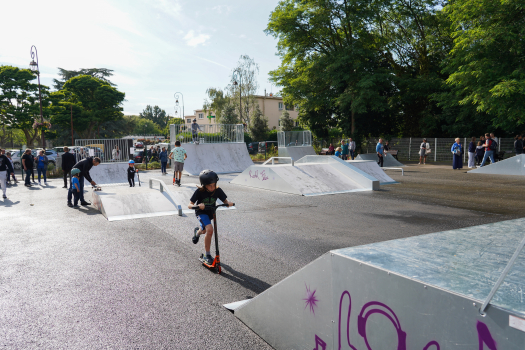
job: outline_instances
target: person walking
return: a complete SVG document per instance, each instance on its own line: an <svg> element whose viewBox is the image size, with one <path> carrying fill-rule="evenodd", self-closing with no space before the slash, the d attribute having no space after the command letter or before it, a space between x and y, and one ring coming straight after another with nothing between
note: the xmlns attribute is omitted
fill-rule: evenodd
<svg viewBox="0 0 525 350"><path fill-rule="evenodd" d="M61 165L63 172L63 176L64 184L63 188L68 188L67 183L67 179L69 174L70 182L70 188L72 184L72 182L71 171L76 162L75 159L75 155L69 152L69 147L65 147L63 148L64 152L62 155L62 160Z"/></svg>
<svg viewBox="0 0 525 350"><path fill-rule="evenodd" d="M420 152L419 163L420 165L423 158L423 162L424 166L426 164L427 154L427 150L431 149L430 148L430 146L427 142L427 138L423 138L423 141L420 146Z"/></svg>
<svg viewBox="0 0 525 350"><path fill-rule="evenodd" d="M167 173L166 171L168 159L168 155L165 147L163 147L162 150L159 155L159 159L161 163L161 171L162 175L166 175Z"/></svg>
<svg viewBox="0 0 525 350"><path fill-rule="evenodd" d="M98 166L101 162L100 157L92 157L90 156L76 163L73 167L73 169L79 169L80 171L79 176L80 192L79 196L81 203L84 206L92 204L85 201L84 196L84 178L90 182L92 186L96 187L96 183L92 179L89 173L90 169L94 166Z"/></svg>
<svg viewBox="0 0 525 350"><path fill-rule="evenodd" d="M472 137L468 147L468 168L475 168L476 166L475 167L476 145L476 138L474 137Z"/></svg>
<svg viewBox="0 0 525 350"><path fill-rule="evenodd" d="M351 160L354 160L355 157L356 145L355 141L352 140L352 138L349 138L348 148L349 150L349 154L351 158Z"/></svg>
<svg viewBox="0 0 525 350"><path fill-rule="evenodd" d="M376 146L376 151L378 158L378 165L381 167L383 167L384 155L384 147L382 142L383 142L382 138L380 138Z"/></svg>
<svg viewBox="0 0 525 350"><path fill-rule="evenodd" d="M12 175L13 174L14 176L14 170L7 156L1 152L0 153L0 185L2 189L3 194L3 198L6 199L7 197L6 193L7 181L8 176Z"/></svg>
<svg viewBox="0 0 525 350"><path fill-rule="evenodd" d="M346 144L345 140L343 140L341 141L342 155L342 160L346 160L348 159L349 149L348 144Z"/></svg>
<svg viewBox="0 0 525 350"><path fill-rule="evenodd" d="M490 158L491 162L491 164L494 164L494 151L496 150L497 144L493 141L488 133L486 133L485 136L485 143L483 146L485 149L485 153L481 164L480 167L483 167L488 158Z"/></svg>
<svg viewBox="0 0 525 350"><path fill-rule="evenodd" d="M40 150L38 155L39 156L35 157L35 162L37 163L38 183L40 186L41 184L41 175L43 174L44 181L44 185L48 186L47 185L47 167L49 162L48 159L43 150Z"/></svg>
<svg viewBox="0 0 525 350"><path fill-rule="evenodd" d="M462 169L463 165L462 154L463 156L463 149L460 140L460 138L456 138L454 143L451 148L451 151L453 155L453 165L452 165L454 170L458 169Z"/></svg>
<svg viewBox="0 0 525 350"><path fill-rule="evenodd" d="M514 147L516 155L522 154L523 152L523 143L522 136L520 135L516 135L514 145Z"/></svg>
<svg viewBox="0 0 525 350"><path fill-rule="evenodd" d="M31 153L31 149L27 148L21 158L23 168L26 176L25 177L25 186L27 187L31 187L30 179L31 175L33 172L34 163L34 159Z"/></svg>

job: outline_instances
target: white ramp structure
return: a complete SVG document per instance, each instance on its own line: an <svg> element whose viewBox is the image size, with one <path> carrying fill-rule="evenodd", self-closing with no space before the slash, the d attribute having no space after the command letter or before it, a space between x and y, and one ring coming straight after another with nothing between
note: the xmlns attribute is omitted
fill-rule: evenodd
<svg viewBox="0 0 525 350"><path fill-rule="evenodd" d="M231 183L239 185L299 195L308 196L364 191L379 190L379 181L375 178L336 157L330 156L307 156L294 163L290 158L272 158L261 165L252 165L234 179ZM278 160L282 163L274 163Z"/></svg>
<svg viewBox="0 0 525 350"><path fill-rule="evenodd" d="M246 144L244 143L208 143L200 144L188 143L180 145L186 150L188 156L184 166L184 172L193 175L199 175L202 170L210 169L219 174L230 173L240 173L250 166L254 164L249 155Z"/></svg>
<svg viewBox="0 0 525 350"><path fill-rule="evenodd" d="M316 155L315 151L312 145L312 136L310 131L305 130L303 131L282 131L278 132L278 157L291 157L295 161L300 159L305 156L310 155Z"/></svg>
<svg viewBox="0 0 525 350"><path fill-rule="evenodd" d="M479 167L473 170L468 171L468 173L488 174L499 175L512 175L525 176L525 154L521 154L510 158L499 161L493 164L488 164L487 161L483 167Z"/></svg>
<svg viewBox="0 0 525 350"><path fill-rule="evenodd" d="M386 167L402 167L405 166L391 155L387 154L383 162L383 166ZM359 154L356 158L358 160L369 160L377 162L378 157L376 153L367 153L363 154Z"/></svg>
<svg viewBox="0 0 525 350"><path fill-rule="evenodd" d="M381 185L396 184L398 183L384 172L382 168L374 161L358 160L348 160L346 162L379 180Z"/></svg>
<svg viewBox="0 0 525 350"><path fill-rule="evenodd" d="M523 295L525 276L525 254L520 252L525 244L525 219L509 221L330 251L308 265L252 299L225 305L244 323L277 350L302 349L326 350L353 349L379 349L464 350L471 349L504 350L523 350L525 346L525 303Z"/></svg>
<svg viewBox="0 0 525 350"><path fill-rule="evenodd" d="M127 174L127 169L130 165L126 162L116 162L112 163L102 163L97 166L93 166L89 172L92 179L98 185L120 185L124 184L128 185ZM136 177L136 184L138 187L138 180Z"/></svg>

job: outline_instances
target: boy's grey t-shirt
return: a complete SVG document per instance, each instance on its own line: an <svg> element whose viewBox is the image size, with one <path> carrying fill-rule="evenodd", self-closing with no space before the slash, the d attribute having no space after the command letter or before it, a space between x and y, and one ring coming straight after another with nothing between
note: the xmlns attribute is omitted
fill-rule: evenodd
<svg viewBox="0 0 525 350"><path fill-rule="evenodd" d="M184 163L184 156L186 153L185 149L181 147L176 147L172 150L171 154L174 161L175 162L179 162Z"/></svg>

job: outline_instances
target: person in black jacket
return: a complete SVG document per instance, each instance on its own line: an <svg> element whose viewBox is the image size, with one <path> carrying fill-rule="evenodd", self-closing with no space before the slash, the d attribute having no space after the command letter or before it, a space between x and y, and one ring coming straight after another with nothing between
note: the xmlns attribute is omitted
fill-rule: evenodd
<svg viewBox="0 0 525 350"><path fill-rule="evenodd" d="M90 182L92 186L96 186L96 184L91 178L89 173L90 169L94 166L98 166L101 162L100 157L87 157L74 165L73 167L80 170L79 178L80 188L80 197L81 205L85 206L86 205L90 205L91 203L85 201L84 198L83 187L84 189L84 177Z"/></svg>
<svg viewBox="0 0 525 350"><path fill-rule="evenodd" d="M3 198L6 199L7 198L6 194L7 178L13 174L14 174L14 171L11 165L11 163L5 154L4 155L1 149L0 152L0 183L2 190L3 194Z"/></svg>
<svg viewBox="0 0 525 350"><path fill-rule="evenodd" d="M71 185L71 171L76 162L74 154L70 153L68 147L64 147L63 149L65 153L62 156L62 169L64 174L63 176L64 184L63 188L68 188L67 183L67 178L69 174L70 182L70 187Z"/></svg>
<svg viewBox="0 0 525 350"><path fill-rule="evenodd" d="M130 187L134 187L135 185L134 179L136 171L134 166L135 162L133 160L129 160L128 165L129 163L129 166L127 170L128 180Z"/></svg>

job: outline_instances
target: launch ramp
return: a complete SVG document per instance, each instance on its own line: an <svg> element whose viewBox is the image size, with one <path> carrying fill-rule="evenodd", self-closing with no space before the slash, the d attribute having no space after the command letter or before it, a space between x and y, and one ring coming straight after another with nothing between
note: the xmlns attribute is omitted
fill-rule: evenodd
<svg viewBox="0 0 525 350"><path fill-rule="evenodd" d="M485 165L483 167L479 167L473 170L468 171L468 173L486 174L501 175L512 175L525 176L525 154L521 154L510 158L499 161L493 164Z"/></svg>
<svg viewBox="0 0 525 350"><path fill-rule="evenodd" d="M521 252L506 277L502 272L516 253L516 247L524 243L525 218L497 223L330 251L253 299L227 305L239 319L276 349L396 349L400 350L413 349L431 350L460 349L521 350L525 348L525 303L523 299L523 282L525 278L525 252ZM505 276L503 282L491 300L488 296L500 277ZM479 312L484 300L490 301L484 315Z"/></svg>
<svg viewBox="0 0 525 350"><path fill-rule="evenodd" d="M230 183L239 185L299 195L308 196L375 190L379 189L379 181L362 171L335 157L319 156L305 156L293 164L272 164L272 159L261 165L252 165ZM280 162L284 160L279 157Z"/></svg>
<svg viewBox="0 0 525 350"><path fill-rule="evenodd" d="M199 175L202 170L210 169L219 174L224 173L240 173L250 166L254 164L250 157L245 143L203 143L199 144L189 143L185 143L181 145L187 151L187 159L184 164L184 172L193 175Z"/></svg>
<svg viewBox="0 0 525 350"><path fill-rule="evenodd" d="M102 163L97 166L93 166L89 172L92 179L98 185L121 185L125 184L128 185L127 174L127 169L130 165L126 162L114 162L110 163ZM137 185L138 187L138 180L136 180Z"/></svg>
<svg viewBox="0 0 525 350"><path fill-rule="evenodd" d="M405 166L391 155L389 154L388 153L383 161L383 166L386 167L401 167ZM377 163L378 158L376 153L367 153L365 154L360 154L355 158L358 160L365 160L374 161Z"/></svg>
<svg viewBox="0 0 525 350"><path fill-rule="evenodd" d="M396 184L398 183L388 175L384 171L375 161L355 160L348 160L346 162L379 180L381 185Z"/></svg>

